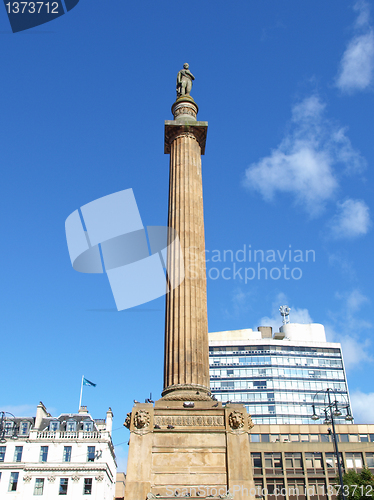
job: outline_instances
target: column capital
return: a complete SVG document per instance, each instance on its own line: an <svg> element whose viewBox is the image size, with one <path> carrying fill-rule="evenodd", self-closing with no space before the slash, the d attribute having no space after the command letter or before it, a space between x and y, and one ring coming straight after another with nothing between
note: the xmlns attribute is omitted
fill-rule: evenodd
<svg viewBox="0 0 374 500"><path fill-rule="evenodd" d="M192 119L190 123L179 123L174 120L165 120L165 131L164 154L170 154L170 147L172 142L179 136L183 135L187 136L190 134L197 140L200 146L201 150L201 155L205 155L205 148L207 133L208 126L208 122L204 121L193 121Z"/></svg>

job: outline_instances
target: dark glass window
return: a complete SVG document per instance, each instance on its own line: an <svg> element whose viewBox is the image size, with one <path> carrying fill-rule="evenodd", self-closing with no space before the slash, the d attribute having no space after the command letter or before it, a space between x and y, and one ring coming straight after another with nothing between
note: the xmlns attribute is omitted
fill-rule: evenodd
<svg viewBox="0 0 374 500"><path fill-rule="evenodd" d="M16 446L15 449L14 458L14 462L21 462L22 458L23 446Z"/></svg>
<svg viewBox="0 0 374 500"><path fill-rule="evenodd" d="M269 434L261 434L261 442L268 442L270 441Z"/></svg>
<svg viewBox="0 0 374 500"><path fill-rule="evenodd" d="M34 495L43 495L44 483L44 478L36 478L35 481L34 491Z"/></svg>
<svg viewBox="0 0 374 500"><path fill-rule="evenodd" d="M19 474L18 472L11 472L9 485L8 490L9 492L16 491L17 489L18 480Z"/></svg>
<svg viewBox="0 0 374 500"><path fill-rule="evenodd" d="M0 462L4 462L6 449L6 446L0 446Z"/></svg>
<svg viewBox="0 0 374 500"><path fill-rule="evenodd" d="M71 460L71 455L72 447L70 446L64 446L63 457L63 462L70 462Z"/></svg>
<svg viewBox="0 0 374 500"><path fill-rule="evenodd" d="M251 434L251 442L260 442L260 435L258 434Z"/></svg>
<svg viewBox="0 0 374 500"><path fill-rule="evenodd" d="M253 453L251 454L252 458L252 462L253 468L261 468L262 466L261 453Z"/></svg>
<svg viewBox="0 0 374 500"><path fill-rule="evenodd" d="M39 462L47 462L48 450L48 446L41 446L39 460Z"/></svg>
<svg viewBox="0 0 374 500"><path fill-rule="evenodd" d="M87 453L87 461L89 462L93 462L95 459L95 446L88 446Z"/></svg>
<svg viewBox="0 0 374 500"><path fill-rule="evenodd" d="M59 495L67 495L68 485L68 478L61 478L60 480L59 491Z"/></svg>
<svg viewBox="0 0 374 500"><path fill-rule="evenodd" d="M84 485L83 494L86 495L91 495L92 491L92 478L85 478L84 481Z"/></svg>

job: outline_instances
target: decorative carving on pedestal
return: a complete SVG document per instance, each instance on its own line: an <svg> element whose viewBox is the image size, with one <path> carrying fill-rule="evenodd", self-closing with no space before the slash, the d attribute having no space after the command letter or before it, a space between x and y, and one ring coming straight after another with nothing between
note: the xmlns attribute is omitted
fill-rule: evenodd
<svg viewBox="0 0 374 500"><path fill-rule="evenodd" d="M131 412L129 413L127 413L127 415L123 425L127 428L130 429L131 419Z"/></svg>
<svg viewBox="0 0 374 500"><path fill-rule="evenodd" d="M193 415L189 416L155 416L154 419L155 425L162 427L166 427L171 424L174 427L182 426L183 427L197 426L212 427L224 427L224 419L223 415L200 415Z"/></svg>
<svg viewBox="0 0 374 500"><path fill-rule="evenodd" d="M248 429L251 430L254 426L254 424L252 420L251 415L248 415Z"/></svg>
<svg viewBox="0 0 374 500"><path fill-rule="evenodd" d="M236 430L242 428L244 425L244 418L242 413L238 411L234 411L230 413L229 418L229 424L231 428Z"/></svg>
<svg viewBox="0 0 374 500"><path fill-rule="evenodd" d="M134 424L136 428L141 429L148 427L149 427L150 423L150 416L149 412L142 410L140 410L135 413L134 420Z"/></svg>
<svg viewBox="0 0 374 500"><path fill-rule="evenodd" d="M152 494L154 493L149 492L147 495L147 500L151 500L156 499L156 495Z"/></svg>
<svg viewBox="0 0 374 500"><path fill-rule="evenodd" d="M31 480L32 479L31 476L27 475L23 477L23 479L25 483L29 483Z"/></svg>

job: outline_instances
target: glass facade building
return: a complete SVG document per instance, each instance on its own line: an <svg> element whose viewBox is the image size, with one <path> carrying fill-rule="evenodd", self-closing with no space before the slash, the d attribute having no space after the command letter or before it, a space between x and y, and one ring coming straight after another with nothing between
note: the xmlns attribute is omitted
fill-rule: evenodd
<svg viewBox="0 0 374 500"><path fill-rule="evenodd" d="M323 325L302 325L290 324L284 326L273 336L269 327L259 327L258 333L250 329L209 334L210 380L212 393L219 401L244 404L251 415L254 423L261 424L304 424L315 423L312 419L312 403L316 405L316 411L323 417L323 408L327 405L325 390L329 388L334 390L333 399L344 405L350 406L348 390L341 348L340 344L326 342ZM343 410L343 415L337 421L343 422L346 415Z"/></svg>

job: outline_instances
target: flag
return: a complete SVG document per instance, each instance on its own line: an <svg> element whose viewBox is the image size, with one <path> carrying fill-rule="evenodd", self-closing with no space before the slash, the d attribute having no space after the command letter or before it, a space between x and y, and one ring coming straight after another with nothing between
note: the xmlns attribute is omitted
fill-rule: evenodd
<svg viewBox="0 0 374 500"><path fill-rule="evenodd" d="M96 387L96 384L92 382L85 378L83 378L83 385L86 386L91 386Z"/></svg>

